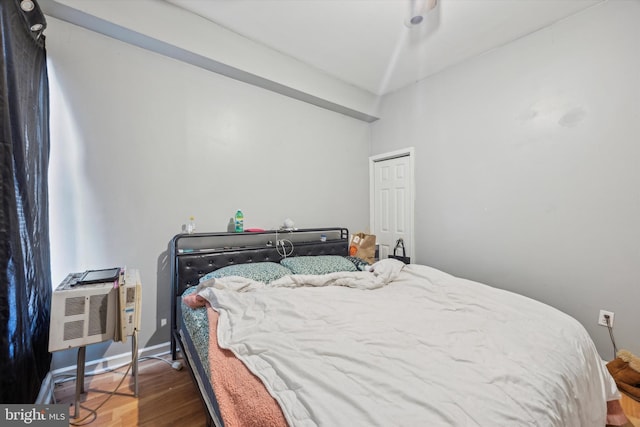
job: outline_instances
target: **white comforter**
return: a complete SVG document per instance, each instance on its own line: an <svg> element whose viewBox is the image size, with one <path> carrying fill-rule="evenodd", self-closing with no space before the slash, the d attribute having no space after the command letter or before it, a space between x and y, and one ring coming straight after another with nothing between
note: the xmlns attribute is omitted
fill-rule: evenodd
<svg viewBox="0 0 640 427"><path fill-rule="evenodd" d="M618 397L616 389L588 334L576 320L553 308L525 297L452 276L435 269L418 265L404 265L394 260L383 260L375 265L375 272L338 273L322 276L290 276L268 285L235 278L217 280L216 287L199 291L220 314L218 336L220 346L229 349L257 375L280 404L290 426L481 426L602 427L606 423L606 401Z"/></svg>

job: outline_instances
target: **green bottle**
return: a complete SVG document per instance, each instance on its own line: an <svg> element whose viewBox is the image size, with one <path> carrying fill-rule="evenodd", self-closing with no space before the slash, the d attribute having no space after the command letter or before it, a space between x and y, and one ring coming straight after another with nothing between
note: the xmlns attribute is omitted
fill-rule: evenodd
<svg viewBox="0 0 640 427"><path fill-rule="evenodd" d="M235 232L239 233L243 232L243 218L244 220L243 214L241 210L237 210L236 214L235 215Z"/></svg>

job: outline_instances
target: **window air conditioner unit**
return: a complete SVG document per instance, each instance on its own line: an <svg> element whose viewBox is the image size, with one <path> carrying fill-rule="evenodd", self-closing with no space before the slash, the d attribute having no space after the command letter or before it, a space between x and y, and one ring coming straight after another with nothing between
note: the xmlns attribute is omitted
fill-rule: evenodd
<svg viewBox="0 0 640 427"><path fill-rule="evenodd" d="M124 272L118 268L103 270L93 270L82 273L70 273L52 294L50 325L49 350L51 352L73 348L110 340L124 341L134 330L139 328L141 286L137 270Z"/></svg>

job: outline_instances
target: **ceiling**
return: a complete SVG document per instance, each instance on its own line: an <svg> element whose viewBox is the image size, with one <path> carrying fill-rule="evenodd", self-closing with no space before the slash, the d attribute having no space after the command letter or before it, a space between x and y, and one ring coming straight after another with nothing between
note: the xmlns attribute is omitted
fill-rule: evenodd
<svg viewBox="0 0 640 427"><path fill-rule="evenodd" d="M429 12L421 25L410 28L406 24L413 6L429 8L420 4L423 0L166 0L173 4L203 17L241 35L317 68L337 78L375 94L381 95L398 89L467 59L505 44L599 3L604 0L438 0L436 7Z"/></svg>

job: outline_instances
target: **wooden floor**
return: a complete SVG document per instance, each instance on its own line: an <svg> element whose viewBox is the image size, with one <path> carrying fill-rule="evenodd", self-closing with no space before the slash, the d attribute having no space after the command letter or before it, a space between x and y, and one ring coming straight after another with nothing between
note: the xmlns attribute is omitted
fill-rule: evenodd
<svg viewBox="0 0 640 427"><path fill-rule="evenodd" d="M139 362L138 379L138 398L133 396L134 384L130 373L118 390L97 412L97 418L86 408L96 409L105 400L123 378L126 367L112 372L85 378L85 394L81 396L80 418L70 418L71 423L94 426L120 426L124 427L141 426L206 426L205 411L194 383L187 368L176 371L168 363L155 359L149 359ZM69 381L55 386L54 394L57 403L68 403L70 416L74 414L75 381ZM80 421L88 415L87 419Z"/></svg>
<svg viewBox="0 0 640 427"><path fill-rule="evenodd" d="M636 427L640 427L640 402L634 400L628 397L624 394L622 394L621 405L625 413L625 414L634 425Z"/></svg>
<svg viewBox="0 0 640 427"><path fill-rule="evenodd" d="M70 420L81 425L129 427L136 426L179 426L196 427L206 425L205 411L187 368L177 372L167 363L154 359L140 361L138 381L139 398L133 397L133 380L130 374L119 388L117 393L99 408L95 417L86 408L94 409L101 405L122 379L127 367L112 372L85 378L85 393L81 398L80 418ZM74 414L75 381L70 381L56 386L54 392L57 403L66 403L70 405L70 415ZM621 401L625 413L636 427L640 427L640 403L624 395ZM87 419L80 421L88 415Z"/></svg>

